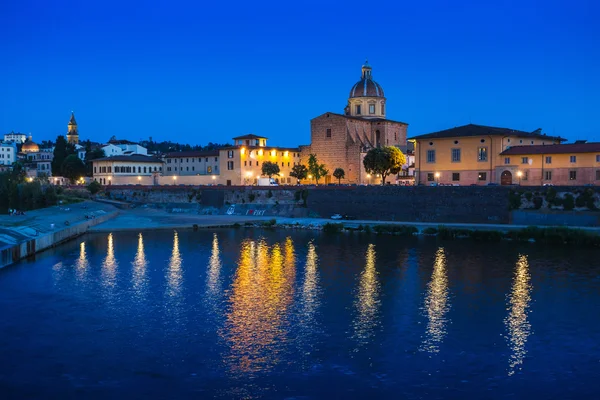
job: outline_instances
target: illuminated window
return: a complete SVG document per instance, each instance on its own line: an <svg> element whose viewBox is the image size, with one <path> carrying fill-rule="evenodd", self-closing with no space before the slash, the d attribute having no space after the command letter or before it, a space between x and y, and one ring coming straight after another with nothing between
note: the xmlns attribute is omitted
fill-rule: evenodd
<svg viewBox="0 0 600 400"><path fill-rule="evenodd" d="M577 171L569 171L569 179L572 180L576 180L577 178Z"/></svg>
<svg viewBox="0 0 600 400"><path fill-rule="evenodd" d="M209 166L207 168L207 173L211 173L212 172L212 168L213 167Z"/></svg>
<svg viewBox="0 0 600 400"><path fill-rule="evenodd" d="M488 158L487 147L478 147L478 155L477 157L478 161L483 162L488 160Z"/></svg>
<svg viewBox="0 0 600 400"><path fill-rule="evenodd" d="M229 150L227 153L228 158L233 158L234 156L234 152L233 150Z"/></svg>
<svg viewBox="0 0 600 400"><path fill-rule="evenodd" d="M478 180L481 181L486 181L487 179L487 173L485 172L479 172L478 176Z"/></svg>
<svg viewBox="0 0 600 400"><path fill-rule="evenodd" d="M427 181L432 182L434 181L434 174L432 173L428 173L427 176Z"/></svg>
<svg viewBox="0 0 600 400"><path fill-rule="evenodd" d="M234 168L234 162L232 161L228 161L227 164L227 169L229 170L233 170Z"/></svg>

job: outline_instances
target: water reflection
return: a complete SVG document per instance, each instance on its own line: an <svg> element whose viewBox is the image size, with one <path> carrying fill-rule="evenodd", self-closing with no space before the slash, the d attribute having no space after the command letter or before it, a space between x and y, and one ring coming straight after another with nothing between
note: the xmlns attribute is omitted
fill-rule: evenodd
<svg viewBox="0 0 600 400"><path fill-rule="evenodd" d="M230 294L225 327L221 333L230 347L230 355L225 359L231 372L245 374L269 370L278 364L286 341L288 309L293 300L295 268L295 256L291 240L285 242L283 252L280 244L274 244L270 249L263 239L257 243L251 240L245 240L242 245L238 266Z"/></svg>
<svg viewBox="0 0 600 400"><path fill-rule="evenodd" d="M507 339L512 353L509 360L508 376L513 375L518 368L520 370L527 351L525 347L528 338L531 333L531 326L528 320L528 316L531 299L531 294L532 288L530 284L529 264L526 256L520 255L516 265L511 292L508 297L508 306L509 314L505 321L505 323L508 333Z"/></svg>
<svg viewBox="0 0 600 400"><path fill-rule="evenodd" d="M447 313L450 309L447 273L447 263L445 253L443 248L438 248L436 255L432 275L429 283L426 296L424 303L424 310L428 319L426 333L421 348L421 350L433 353L439 352L439 347L446 335Z"/></svg>
<svg viewBox="0 0 600 400"><path fill-rule="evenodd" d="M82 279L84 277L85 273L86 272L89 265L89 263L87 259L86 249L86 245L85 241L80 243L80 248L79 257L77 260L75 265L76 269L76 274L78 279Z"/></svg>
<svg viewBox="0 0 600 400"><path fill-rule="evenodd" d="M220 274L222 265L221 265L219 245L218 238L216 233L214 232L213 237L211 253L209 260L209 265L207 283L207 290L210 297L218 295L221 291L220 284Z"/></svg>
<svg viewBox="0 0 600 400"><path fill-rule="evenodd" d="M182 260L179 249L179 241L178 234L175 230L174 234L173 245L172 253L169 262L167 278L168 284L168 294L170 297L174 297L180 294L182 282Z"/></svg>
<svg viewBox="0 0 600 400"><path fill-rule="evenodd" d="M314 244L309 241L305 268L305 272L302 292L303 316L308 323L313 324L316 311L319 305L318 290L318 276L317 269L318 259Z"/></svg>
<svg viewBox="0 0 600 400"><path fill-rule="evenodd" d="M133 276L132 274L133 284L134 288L137 294L140 295L145 285L145 277L146 273L147 263L144 247L144 242L143 237L140 232L138 235L138 240L137 251L133 263Z"/></svg>
<svg viewBox="0 0 600 400"><path fill-rule="evenodd" d="M110 287L114 287L116 283L116 275L118 264L114 254L113 237L112 233L108 234L107 254L102 264L102 281L104 285Z"/></svg>
<svg viewBox="0 0 600 400"><path fill-rule="evenodd" d="M375 328L379 325L380 287L377 277L377 272L375 267L376 257L375 246L369 243L366 255L366 261L365 268L361 274L357 298L355 301L355 306L357 313L354 323L354 338L361 344L367 344L374 334Z"/></svg>

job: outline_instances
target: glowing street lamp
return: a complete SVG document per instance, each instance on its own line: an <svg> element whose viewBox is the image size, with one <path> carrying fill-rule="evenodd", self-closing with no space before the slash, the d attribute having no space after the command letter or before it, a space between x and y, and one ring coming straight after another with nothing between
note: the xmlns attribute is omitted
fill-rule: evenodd
<svg viewBox="0 0 600 400"><path fill-rule="evenodd" d="M141 182L141 176L139 176L137 178L139 183L140 180Z"/></svg>
<svg viewBox="0 0 600 400"><path fill-rule="evenodd" d="M523 175L523 172L521 171L517 171L517 175L519 180L519 187L521 184L521 179Z"/></svg>
<svg viewBox="0 0 600 400"><path fill-rule="evenodd" d="M369 186L370 184L371 174L367 174L368 182Z"/></svg>
<svg viewBox="0 0 600 400"><path fill-rule="evenodd" d="M440 174L441 173L437 172L435 174L437 184L439 185L439 182Z"/></svg>

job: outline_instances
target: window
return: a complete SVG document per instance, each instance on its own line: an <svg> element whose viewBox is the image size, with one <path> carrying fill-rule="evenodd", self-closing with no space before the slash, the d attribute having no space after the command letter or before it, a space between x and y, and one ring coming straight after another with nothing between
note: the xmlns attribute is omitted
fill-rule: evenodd
<svg viewBox="0 0 600 400"><path fill-rule="evenodd" d="M461 160L461 149L452 149L451 152L451 161L454 162L460 162Z"/></svg>
<svg viewBox="0 0 600 400"><path fill-rule="evenodd" d="M356 105L356 113L357 115L361 115L361 105Z"/></svg>
<svg viewBox="0 0 600 400"><path fill-rule="evenodd" d="M189 158L186 158L186 163L189 163Z"/></svg>
<svg viewBox="0 0 600 400"><path fill-rule="evenodd" d="M598 180L600 180L600 170L596 170L596 175L595 179Z"/></svg>
<svg viewBox="0 0 600 400"><path fill-rule="evenodd" d="M577 178L577 171L569 171L569 180L576 180Z"/></svg>
<svg viewBox="0 0 600 400"><path fill-rule="evenodd" d="M141 173L141 166L138 166L138 173Z"/></svg>
<svg viewBox="0 0 600 400"><path fill-rule="evenodd" d="M205 162L208 162L208 157L205 157ZM232 157L231 156L231 158L232 158Z"/></svg>
<svg viewBox="0 0 600 400"><path fill-rule="evenodd" d="M546 156L545 159L545 163L547 164L551 164L552 162L552 157L550 156Z"/></svg>
<svg viewBox="0 0 600 400"><path fill-rule="evenodd" d="M427 176L427 181L431 182L434 181L434 174L432 173L428 173Z"/></svg>
<svg viewBox="0 0 600 400"><path fill-rule="evenodd" d="M522 157L522 159L521 163L524 164L528 164L529 162L529 161L528 157Z"/></svg>
<svg viewBox="0 0 600 400"><path fill-rule="evenodd" d="M177 167L174 167L174 170L177 171Z"/></svg>
<svg viewBox="0 0 600 400"><path fill-rule="evenodd" d="M375 114L375 106L374 104L370 104L369 107L369 114Z"/></svg>
<svg viewBox="0 0 600 400"><path fill-rule="evenodd" d="M526 181L528 180L528 171L524 171L522 176L521 180Z"/></svg>
<svg viewBox="0 0 600 400"><path fill-rule="evenodd" d="M189 167L186 167L186 171L189 171Z"/></svg>
<svg viewBox="0 0 600 400"><path fill-rule="evenodd" d="M212 173L212 167L208 166L207 169L207 173Z"/></svg>
<svg viewBox="0 0 600 400"><path fill-rule="evenodd" d="M510 165L510 157L505 157L504 160L504 164L508 165L509 163Z"/></svg>
<svg viewBox="0 0 600 400"><path fill-rule="evenodd" d="M167 159L167 163L171 163L171 159Z"/></svg>
<svg viewBox="0 0 600 400"><path fill-rule="evenodd" d="M192 171L195 171L195 167L193 165L192 167Z"/></svg>
<svg viewBox="0 0 600 400"><path fill-rule="evenodd" d="M247 161L244 161L244 166L247 166Z"/></svg>
<svg viewBox="0 0 600 400"><path fill-rule="evenodd" d="M551 181L552 179L552 171L545 171L544 175L544 179L548 181Z"/></svg>
<svg viewBox="0 0 600 400"><path fill-rule="evenodd" d="M144 167L143 170L144 173L148 172L147 171L147 167Z"/></svg>
<svg viewBox="0 0 600 400"><path fill-rule="evenodd" d="M94 173L97 173L97 167L94 166Z"/></svg>
<svg viewBox="0 0 600 400"><path fill-rule="evenodd" d="M481 181L486 181L487 179L487 173L485 172L479 172L478 176L478 180Z"/></svg>
<svg viewBox="0 0 600 400"><path fill-rule="evenodd" d="M572 163L576 163L576 156L570 156L570 162Z"/></svg>
<svg viewBox="0 0 600 400"><path fill-rule="evenodd" d="M217 162L218 161L218 157L215 157L215 160L213 161Z"/></svg>
<svg viewBox="0 0 600 400"><path fill-rule="evenodd" d="M332 129L328 128L326 130L326 136L327 138L331 138L331 130Z"/></svg>
<svg viewBox="0 0 600 400"><path fill-rule="evenodd" d="M596 162L600 162L600 154L598 155L596 155Z"/></svg>
<svg viewBox="0 0 600 400"><path fill-rule="evenodd" d="M384 109L385 106L382 102L381 107L381 114L385 114Z"/></svg>
<svg viewBox="0 0 600 400"><path fill-rule="evenodd" d="M460 181L460 173L452 173L452 181Z"/></svg>
<svg viewBox="0 0 600 400"><path fill-rule="evenodd" d="M427 150L427 162L430 163L435 163L435 150Z"/></svg>
<svg viewBox="0 0 600 400"><path fill-rule="evenodd" d="M487 161L488 159L487 147L479 147L478 150L478 161L483 162Z"/></svg>
<svg viewBox="0 0 600 400"><path fill-rule="evenodd" d="M234 156L234 152L233 150L229 150L227 153L228 158L233 158Z"/></svg>
<svg viewBox="0 0 600 400"><path fill-rule="evenodd" d="M259 166L259 162L257 160L256 162L256 166Z"/></svg>
<svg viewBox="0 0 600 400"><path fill-rule="evenodd" d="M233 170L234 168L234 162L232 161L228 161L227 164L227 169L229 170Z"/></svg>

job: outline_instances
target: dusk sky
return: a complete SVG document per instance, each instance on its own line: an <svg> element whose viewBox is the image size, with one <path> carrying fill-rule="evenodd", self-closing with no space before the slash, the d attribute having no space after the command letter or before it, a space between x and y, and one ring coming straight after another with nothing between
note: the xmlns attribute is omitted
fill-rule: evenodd
<svg viewBox="0 0 600 400"><path fill-rule="evenodd" d="M240 134L253 133L268 137L272 145L292 146L310 143L310 119L328 111L342 113L352 85L360 79L360 67L367 57L373 68L373 77L386 90L388 118L409 123L408 137L471 123L531 131L541 127L545 133L576 139L600 140L600 23L600 6L598 0L436 1L289 2L167 1L17 1L0 1L0 132L31 132L37 142L65 133L71 110L75 111L81 140L106 142L112 135L128 140L171 140L189 144L223 143Z"/></svg>

